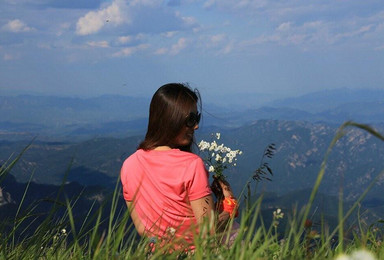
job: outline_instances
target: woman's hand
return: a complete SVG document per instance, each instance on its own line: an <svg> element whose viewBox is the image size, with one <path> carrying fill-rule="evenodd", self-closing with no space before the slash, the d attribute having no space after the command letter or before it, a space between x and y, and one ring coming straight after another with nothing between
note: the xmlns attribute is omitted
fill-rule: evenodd
<svg viewBox="0 0 384 260"><path fill-rule="evenodd" d="M234 198L234 195L229 183L224 179L220 178L221 179L214 177L214 179L211 185L211 188L217 199L220 200L224 199L226 197Z"/></svg>
<svg viewBox="0 0 384 260"><path fill-rule="evenodd" d="M229 183L225 180L219 180L219 184L222 190L222 192L225 198L230 197L230 198L234 198L234 195Z"/></svg>
<svg viewBox="0 0 384 260"><path fill-rule="evenodd" d="M220 227L220 222L226 218L228 219L233 216L236 217L238 216L238 204L236 199L235 198L232 190L229 183L224 179L214 177L214 179L212 183L211 188L215 195L217 199L216 205L216 209L219 215L218 227L219 225ZM223 214L224 212L228 215Z"/></svg>

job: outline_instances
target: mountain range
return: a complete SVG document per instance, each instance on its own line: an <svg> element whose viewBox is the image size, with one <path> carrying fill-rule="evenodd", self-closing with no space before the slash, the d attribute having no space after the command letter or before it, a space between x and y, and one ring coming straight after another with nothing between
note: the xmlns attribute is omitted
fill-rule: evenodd
<svg viewBox="0 0 384 260"><path fill-rule="evenodd" d="M239 149L243 151L243 155L239 156L237 166L228 169L227 175L237 192L241 191L255 170L259 167L264 150L269 144L274 143L276 148L274 157L269 159L269 164L273 171L272 182L263 181L263 186L268 191L275 192L280 195L299 189L309 188L313 186L327 150L338 128L324 123L314 123L299 121L265 120L256 120L251 124L235 128L214 128L215 131L221 132L221 142L234 149ZM21 182L29 181L33 172L32 180L37 183L58 184L62 182L65 177L68 182L75 181L83 185L99 185L113 187L118 181L120 168L123 162L136 148L143 136L134 136L123 138L101 137L79 142L57 142L33 141L18 163L13 168L11 173ZM355 199L381 170L384 166L384 144L365 131L355 128L345 130L345 136L338 141L330 154L327 164L326 174L323 180L322 189L331 195L336 195L343 186L346 198ZM0 156L4 162L14 153L21 152L28 143L24 141L1 141L0 146ZM211 129L198 131L196 135L197 142L203 139L208 141L212 139ZM380 187L384 184L382 177L377 185L379 194ZM377 131L383 133L384 127L377 126ZM207 154L197 152L202 158L206 158Z"/></svg>
<svg viewBox="0 0 384 260"><path fill-rule="evenodd" d="M27 150L11 171L7 186L0 182L0 208L13 207L20 201L20 193L26 182L32 180L35 192L31 192L31 201L36 200L40 191L46 195L58 189L61 183L65 183L69 189L80 190L86 187L92 187L93 196L113 189L118 181L120 168L124 160L135 151L145 132L149 100L135 98L112 96L85 99L75 98L31 96L2 96L0 100L0 165L9 163L21 151L28 146ZM287 211L296 202L304 203L316 180L327 150L341 123L347 120L353 120L370 125L380 133L384 133L384 91L376 90L352 90L342 89L309 94L299 97L268 102L259 107L235 108L206 104L203 111L203 119L196 134L196 141L212 139L212 133L220 132L222 137L219 141L234 149L240 149L244 152L238 159L236 167L230 167L225 173L235 192L240 197L244 196L243 190L249 182L253 194L264 192L270 194L265 205L266 210L284 206ZM320 190L323 195L315 206L321 208L335 200L342 190L346 204L354 202L384 168L384 143L365 131L357 128L349 128L344 131L344 136L337 141L329 156ZM376 217L384 214L384 202L382 195L384 180L382 175L369 193L363 207L372 209ZM253 172L260 166L265 147L273 143L277 150L272 158L265 158L273 173L270 181L257 182L252 179ZM332 216L336 211L330 206L325 208ZM195 150L203 158L208 156Z"/></svg>
<svg viewBox="0 0 384 260"><path fill-rule="evenodd" d="M12 140L31 139L38 135L38 139L51 140L82 140L99 136L108 136L121 137L138 135L145 131L149 104L150 100L146 98L115 96L110 95L93 98L80 98L45 96L19 95L21 96L0 96L0 140ZM204 103L202 127L238 127L259 119L287 120L315 122L325 122L335 124L340 124L345 121L350 120L358 121L362 123L376 124L384 121L384 90L346 89L336 89L312 93L301 96L269 101L271 97L263 102L256 102L252 105L246 105L230 106L216 105L212 103ZM248 100L258 100L261 95L255 96L249 95Z"/></svg>

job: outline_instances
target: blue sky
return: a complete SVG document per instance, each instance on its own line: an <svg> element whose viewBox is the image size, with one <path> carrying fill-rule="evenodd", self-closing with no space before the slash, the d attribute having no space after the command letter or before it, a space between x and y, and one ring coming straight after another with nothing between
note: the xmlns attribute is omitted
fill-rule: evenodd
<svg viewBox="0 0 384 260"><path fill-rule="evenodd" d="M188 82L209 99L219 98L224 94L266 93L278 96L291 96L324 89L341 88L384 88L384 2L380 0L327 0L319 1L297 0L288 1L246 0L134 0L130 1L120 0L0 0L0 94L17 93L38 93L59 95L96 96L104 94L118 94L136 96L149 96L161 85L168 82Z"/></svg>

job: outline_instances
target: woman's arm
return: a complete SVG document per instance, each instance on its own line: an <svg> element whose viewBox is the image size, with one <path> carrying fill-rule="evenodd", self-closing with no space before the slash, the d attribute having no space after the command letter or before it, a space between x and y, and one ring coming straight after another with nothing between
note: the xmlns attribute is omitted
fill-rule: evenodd
<svg viewBox="0 0 384 260"><path fill-rule="evenodd" d="M224 201L228 198L235 200L235 198L232 190L229 183L224 179L215 178L215 176L212 178L214 179L212 183L211 188L217 199L216 205L216 209L218 214L218 218L216 228L216 230L220 232L223 231L226 227L233 211L225 210L224 209ZM237 207L234 207L234 210L237 210Z"/></svg>
<svg viewBox="0 0 384 260"><path fill-rule="evenodd" d="M126 203L128 207L131 217L132 220L139 235L142 236L143 236L145 229L145 228L143 224L140 220L139 216L137 214L133 205L132 201L126 201Z"/></svg>
<svg viewBox="0 0 384 260"><path fill-rule="evenodd" d="M191 207L196 219L199 225L200 224L205 223L209 223L209 224L211 228L211 233L215 232L213 223L214 219L214 204L213 199L211 195L210 195L194 200L190 201Z"/></svg>

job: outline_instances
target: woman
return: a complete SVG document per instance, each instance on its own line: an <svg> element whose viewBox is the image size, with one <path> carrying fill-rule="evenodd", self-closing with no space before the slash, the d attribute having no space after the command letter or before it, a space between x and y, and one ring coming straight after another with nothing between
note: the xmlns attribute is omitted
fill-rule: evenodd
<svg viewBox="0 0 384 260"><path fill-rule="evenodd" d="M189 248L193 247L193 236L199 232L199 225L207 220L212 220L214 205L208 178L208 173L201 158L191 152L191 147L194 137L194 131L199 128L200 115L198 108L200 101L198 91L192 91L186 84L173 83L162 86L158 89L151 100L147 133L143 142L139 145L138 150L125 161L121 170L121 179L123 186L123 193L136 229L141 236L154 237L162 241L174 241L176 245Z"/></svg>

